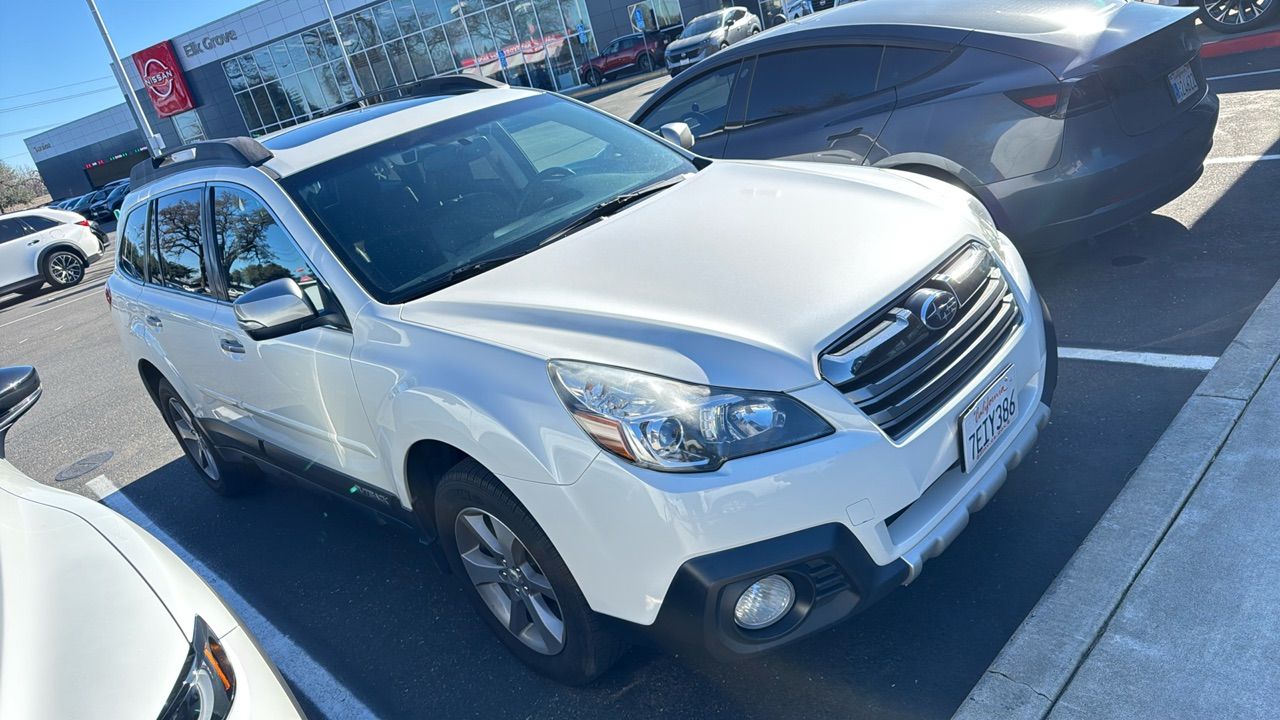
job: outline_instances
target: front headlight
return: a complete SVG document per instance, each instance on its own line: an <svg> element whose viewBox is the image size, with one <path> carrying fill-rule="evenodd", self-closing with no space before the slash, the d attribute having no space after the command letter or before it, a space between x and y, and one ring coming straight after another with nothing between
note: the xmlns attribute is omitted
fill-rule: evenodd
<svg viewBox="0 0 1280 720"><path fill-rule="evenodd" d="M626 369L574 361L551 361L548 366L554 388L579 425L601 448L637 465L666 472L694 472L715 470L728 460L793 445L830 434L835 430L812 410L786 394L738 390L691 384Z"/></svg>
<svg viewBox="0 0 1280 720"><path fill-rule="evenodd" d="M229 714L235 693L235 677L221 644L203 620L196 616L192 647L185 670L158 720L223 720Z"/></svg>

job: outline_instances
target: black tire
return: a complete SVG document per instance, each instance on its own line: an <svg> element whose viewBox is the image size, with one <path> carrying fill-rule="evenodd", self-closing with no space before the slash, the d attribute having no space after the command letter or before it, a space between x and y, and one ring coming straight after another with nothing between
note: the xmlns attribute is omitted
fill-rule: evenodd
<svg viewBox="0 0 1280 720"><path fill-rule="evenodd" d="M647 74L653 70L654 64L652 56L646 53L639 56L638 64L641 74Z"/></svg>
<svg viewBox="0 0 1280 720"><path fill-rule="evenodd" d="M534 671L567 685L581 685L592 681L610 668L627 648L606 619L590 609L567 566L551 542L529 513L495 476L474 460L466 459L447 471L437 487L435 506L439 543L453 571L460 579L477 613L509 651ZM537 651L516 636L489 606L464 566L456 526L461 515L478 511L497 519L514 533L515 541L533 562L533 568L548 581L563 625L562 646L553 654ZM517 600L508 593L513 607Z"/></svg>
<svg viewBox="0 0 1280 720"><path fill-rule="evenodd" d="M157 384L156 395L162 416L193 468L209 487L220 495L231 497L245 494L258 485L258 477L254 469L242 464L231 463L222 458L204 431L194 419L194 415L169 382L162 378ZM202 451L195 448L196 443L201 447ZM191 434L200 439L193 440Z"/></svg>
<svg viewBox="0 0 1280 720"><path fill-rule="evenodd" d="M78 253L69 249L57 248L47 254L41 264L41 270L45 281L55 289L60 289L69 287L79 284L84 278L86 267L85 259Z"/></svg>
<svg viewBox="0 0 1280 720"><path fill-rule="evenodd" d="M597 87L604 83L605 77L597 70L593 69L588 72L587 80L588 84L594 87Z"/></svg>
<svg viewBox="0 0 1280 720"><path fill-rule="evenodd" d="M1225 18L1236 18L1238 22L1227 22L1214 18L1212 7L1222 4L1211 0L1198 0L1200 19L1209 27L1217 32L1231 34L1248 31L1265 25L1275 20L1280 13L1280 0L1244 0L1240 4L1231 6L1236 10L1236 15L1229 15L1227 10L1219 11L1220 15ZM1248 6L1248 12L1257 14L1245 19L1241 19L1241 13L1246 12L1242 6Z"/></svg>

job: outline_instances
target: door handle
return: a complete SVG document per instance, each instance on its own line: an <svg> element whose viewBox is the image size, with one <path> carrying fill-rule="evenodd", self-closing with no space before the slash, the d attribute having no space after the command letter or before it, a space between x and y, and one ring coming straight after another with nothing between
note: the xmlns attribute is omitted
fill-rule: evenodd
<svg viewBox="0 0 1280 720"><path fill-rule="evenodd" d="M27 243L28 247L29 246L35 245L40 243L40 238L37 238Z"/></svg>
<svg viewBox="0 0 1280 720"><path fill-rule="evenodd" d="M153 315L148 315L145 319L146 324L152 328L159 329L163 327L163 323L159 318Z"/></svg>
<svg viewBox="0 0 1280 720"><path fill-rule="evenodd" d="M240 342L234 339L223 338L219 341L221 349L225 352L239 354L245 353L245 348Z"/></svg>

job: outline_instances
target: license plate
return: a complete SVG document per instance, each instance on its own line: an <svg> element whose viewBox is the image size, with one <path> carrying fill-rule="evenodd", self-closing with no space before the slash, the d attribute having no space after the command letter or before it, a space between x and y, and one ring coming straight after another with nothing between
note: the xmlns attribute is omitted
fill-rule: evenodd
<svg viewBox="0 0 1280 720"><path fill-rule="evenodd" d="M1018 409L1011 378L1012 366L1008 366L1001 373L981 394L960 417L962 452L962 470L968 473L996 443L996 442L1012 425Z"/></svg>
<svg viewBox="0 0 1280 720"><path fill-rule="evenodd" d="M1175 104L1180 104L1185 100L1194 95L1198 89L1198 83L1188 63L1180 67L1168 75L1168 80L1175 99Z"/></svg>

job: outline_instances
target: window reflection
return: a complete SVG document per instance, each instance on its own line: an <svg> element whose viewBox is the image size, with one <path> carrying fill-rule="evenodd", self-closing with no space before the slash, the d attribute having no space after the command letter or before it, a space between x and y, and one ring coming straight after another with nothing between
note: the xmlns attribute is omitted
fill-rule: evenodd
<svg viewBox="0 0 1280 720"><path fill-rule="evenodd" d="M223 71L250 134L258 135L301 122L364 95L443 74L472 71L514 85L563 91L581 84L577 68L598 50L583 0L388 0L336 18L337 35L328 22L223 61ZM677 0L649 0L660 26L680 19ZM345 47L359 87L358 93L343 53Z"/></svg>

